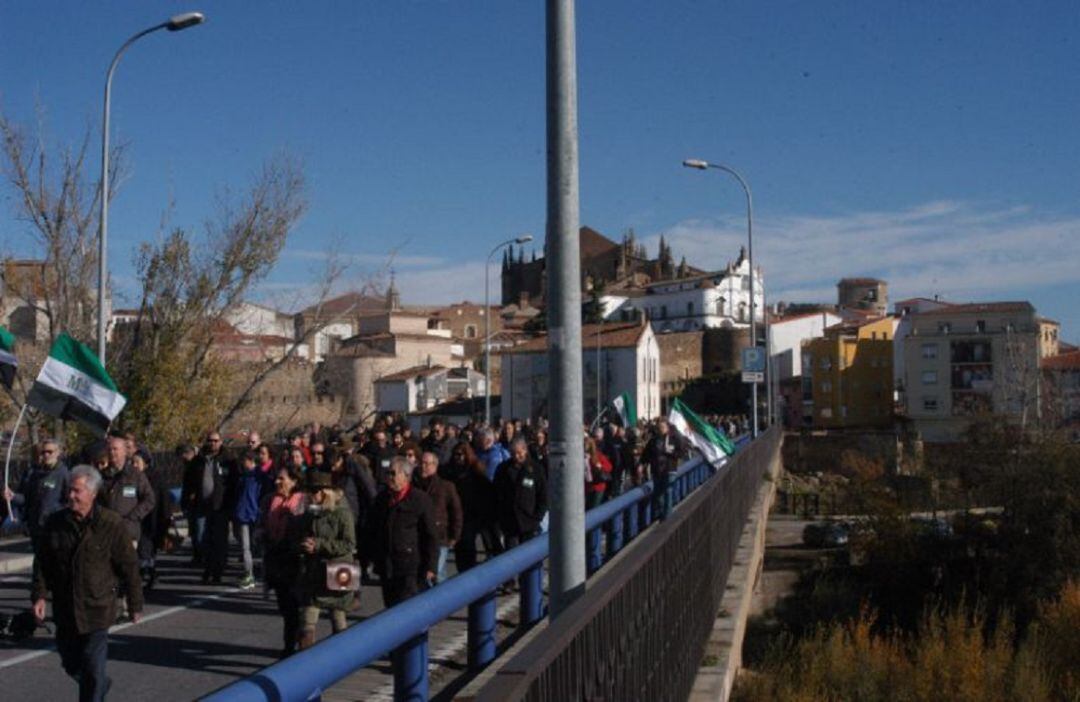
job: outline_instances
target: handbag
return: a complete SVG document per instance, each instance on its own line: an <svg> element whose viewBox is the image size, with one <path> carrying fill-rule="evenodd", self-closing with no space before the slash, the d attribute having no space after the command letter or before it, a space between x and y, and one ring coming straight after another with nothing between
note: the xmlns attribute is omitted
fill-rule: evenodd
<svg viewBox="0 0 1080 702"><path fill-rule="evenodd" d="M335 592L343 592L356 591L360 589L360 570L358 566L350 561L327 562L325 583L328 591Z"/></svg>

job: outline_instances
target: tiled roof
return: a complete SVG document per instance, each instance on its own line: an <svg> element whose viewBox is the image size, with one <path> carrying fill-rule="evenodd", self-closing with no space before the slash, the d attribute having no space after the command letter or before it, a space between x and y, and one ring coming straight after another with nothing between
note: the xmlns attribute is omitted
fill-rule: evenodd
<svg viewBox="0 0 1080 702"><path fill-rule="evenodd" d="M582 345L586 348L594 348L597 344L597 334L599 329L600 336L599 343L602 349L636 347L646 328L644 324L632 323L606 323L602 325L588 324L582 326ZM506 353L535 353L547 351L548 346L547 334L545 334L518 345L506 351Z"/></svg>
<svg viewBox="0 0 1080 702"><path fill-rule="evenodd" d="M408 380L417 377L426 377L446 370L445 367L437 365L433 366L422 365L408 368L407 369L380 377L374 382L392 382Z"/></svg>
<svg viewBox="0 0 1080 702"><path fill-rule="evenodd" d="M957 304L948 306L941 309L927 311L919 313L919 316L947 316L959 314L1004 313L1016 312L1023 313L1034 312L1034 308L1028 301L1004 301L1002 302L992 302Z"/></svg>
<svg viewBox="0 0 1080 702"><path fill-rule="evenodd" d="M301 315L311 316L320 311L323 317L347 314L358 314L365 311L370 312L385 310L386 302L383 298L352 292L322 302L321 311L316 304L302 310Z"/></svg>
<svg viewBox="0 0 1080 702"><path fill-rule="evenodd" d="M609 239L590 227L584 226L579 229L580 255L582 259L587 259L606 252L618 246L617 243Z"/></svg>
<svg viewBox="0 0 1080 702"><path fill-rule="evenodd" d="M1080 351L1071 351L1073 352L1064 353L1042 359L1041 365L1044 369L1061 370L1080 370Z"/></svg>

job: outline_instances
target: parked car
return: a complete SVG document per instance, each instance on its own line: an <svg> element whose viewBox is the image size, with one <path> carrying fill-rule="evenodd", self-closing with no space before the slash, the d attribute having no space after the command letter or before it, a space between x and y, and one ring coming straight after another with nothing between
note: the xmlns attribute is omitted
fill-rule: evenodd
<svg viewBox="0 0 1080 702"><path fill-rule="evenodd" d="M849 538L849 530L845 525L837 522L818 522L809 524L804 528L802 538L804 545L814 548L835 548L847 545Z"/></svg>

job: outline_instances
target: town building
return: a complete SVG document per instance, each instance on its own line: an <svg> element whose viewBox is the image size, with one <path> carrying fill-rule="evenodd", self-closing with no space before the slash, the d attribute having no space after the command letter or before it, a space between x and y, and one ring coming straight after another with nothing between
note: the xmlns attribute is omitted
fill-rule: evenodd
<svg viewBox="0 0 1080 702"><path fill-rule="evenodd" d="M617 304L605 305L606 318L623 319L639 311L646 313L655 333L680 332L722 328L741 328L750 326L750 264L744 247L735 262L729 262L725 270L653 282L644 286L644 294L631 296L611 292L610 296L618 300ZM765 309L765 290L760 268L754 271L755 315L759 324L763 324Z"/></svg>
<svg viewBox="0 0 1080 702"><path fill-rule="evenodd" d="M784 426L791 428L807 426L812 423L813 407L812 402L804 402L802 385L803 367L803 344L809 340L823 337L826 329L842 322L842 318L835 312L826 310L780 316L778 309L776 316L770 314L767 336L770 358L769 370L773 375L771 380L776 390L776 413Z"/></svg>
<svg viewBox="0 0 1080 702"><path fill-rule="evenodd" d="M417 366L383 376L375 381L376 406L379 412L395 412L405 414L426 411L448 401L483 396L485 389L485 380L483 374L469 368L448 368L441 366Z"/></svg>
<svg viewBox="0 0 1080 702"><path fill-rule="evenodd" d="M893 338L896 322L894 317L880 317L867 321L847 321L826 328L822 338L808 340L802 344L803 401L812 403L812 427L830 429L861 427L888 427L892 425L894 416L892 364L893 360Z"/></svg>
<svg viewBox="0 0 1080 702"><path fill-rule="evenodd" d="M1023 426L1031 426L1038 420L1040 385L1039 359L1043 327L1030 302L991 302L950 305L911 315L911 331L904 341L904 381L905 411L914 428L926 442L960 441L974 416L991 414L1007 418Z"/></svg>
<svg viewBox="0 0 1080 702"><path fill-rule="evenodd" d="M356 292L352 292L322 301L303 309L294 316L295 337L299 339L308 336L313 360L321 363L333 350L335 344L360 333L360 320L363 316L386 313L400 308L399 295L392 280L385 295L379 296Z"/></svg>
<svg viewBox="0 0 1080 702"><path fill-rule="evenodd" d="M420 312L411 312L398 309L357 318L357 334L335 343L326 356L322 376L327 392L345 398L343 414L347 420L362 421L377 411L375 383L380 378L416 366L441 366L449 368L457 365L455 347L450 330L429 328L428 315Z"/></svg>
<svg viewBox="0 0 1080 702"><path fill-rule="evenodd" d="M595 419L598 407L603 410L618 396L627 391L634 400L639 419L653 419L661 413L660 371L661 358L657 339L650 326L642 322L582 325L583 385L584 416L588 419ZM501 396L501 417L506 418L534 419L549 415L548 380L548 338L546 334L509 349L501 355L505 390Z"/></svg>
<svg viewBox="0 0 1080 702"><path fill-rule="evenodd" d="M1044 389L1043 394L1043 415L1049 427L1065 429L1073 441L1080 441L1080 351L1075 350L1041 359L1040 364Z"/></svg>
<svg viewBox="0 0 1080 702"><path fill-rule="evenodd" d="M888 312L888 287L886 282L875 278L854 277L841 279L837 284L838 292L838 301L840 310L855 310L872 313L876 317L885 316Z"/></svg>
<svg viewBox="0 0 1080 702"><path fill-rule="evenodd" d="M618 244L592 228L584 226L579 231L582 291L610 291L640 288L652 282L696 275L704 272L686 264L685 258L676 265L672 249L661 236L657 258L649 258L644 246L638 243L632 230L627 232ZM504 253L501 276L501 298L503 306L512 304L542 308L546 293L545 258L536 256L535 248L526 262L524 247L518 248L516 256L512 245Z"/></svg>

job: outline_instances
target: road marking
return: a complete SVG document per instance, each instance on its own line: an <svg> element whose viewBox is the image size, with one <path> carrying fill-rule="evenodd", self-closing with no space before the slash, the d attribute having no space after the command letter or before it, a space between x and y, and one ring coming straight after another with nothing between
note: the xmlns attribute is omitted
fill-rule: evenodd
<svg viewBox="0 0 1080 702"><path fill-rule="evenodd" d="M199 597L187 605L168 608L155 613L143 616L138 624L131 622L115 625L109 628L110 635L128 628L150 622L189 609L194 609L204 604L241 591L239 588L231 588L211 596ZM8 668L40 657L56 651L56 644L51 644L45 648L25 653L6 661L0 662L0 669Z"/></svg>

